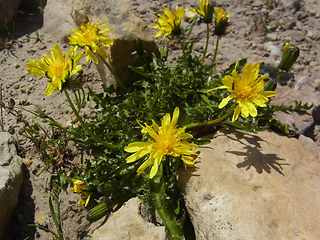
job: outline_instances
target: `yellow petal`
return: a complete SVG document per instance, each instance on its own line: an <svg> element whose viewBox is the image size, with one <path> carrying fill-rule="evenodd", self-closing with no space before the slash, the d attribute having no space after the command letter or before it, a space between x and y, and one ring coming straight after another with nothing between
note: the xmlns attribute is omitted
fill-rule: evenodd
<svg viewBox="0 0 320 240"><path fill-rule="evenodd" d="M228 75L226 75L222 80L222 82L227 88L231 90L232 88L233 90L234 78L232 76Z"/></svg>
<svg viewBox="0 0 320 240"><path fill-rule="evenodd" d="M54 91L55 90L57 89L50 83L49 83L45 90L45 94L46 96L50 96Z"/></svg>
<svg viewBox="0 0 320 240"><path fill-rule="evenodd" d="M247 101L246 106L249 111L249 113L252 117L256 117L257 115L257 110L253 103L252 102L248 102Z"/></svg>
<svg viewBox="0 0 320 240"><path fill-rule="evenodd" d="M221 86L211 89L207 90L206 92L208 93L215 90L220 89L224 89L228 87L225 86Z"/></svg>
<svg viewBox="0 0 320 240"><path fill-rule="evenodd" d="M239 74L237 72L238 61L235 65L235 67L233 71L232 72L232 76L235 78L240 78Z"/></svg>
<svg viewBox="0 0 320 240"><path fill-rule="evenodd" d="M238 118L240 114L241 110L240 106L238 105L235 110L232 118L232 122L235 122Z"/></svg>
<svg viewBox="0 0 320 240"><path fill-rule="evenodd" d="M78 65L71 71L70 76L76 75L75 74L82 69L82 66L80 65Z"/></svg>
<svg viewBox="0 0 320 240"><path fill-rule="evenodd" d="M166 113L164 117L163 117L161 122L163 127L164 126L171 124L170 123L171 118L169 113Z"/></svg>
<svg viewBox="0 0 320 240"><path fill-rule="evenodd" d="M174 110L171 123L171 124L174 128L177 124L179 116L179 109L177 106Z"/></svg>
<svg viewBox="0 0 320 240"><path fill-rule="evenodd" d="M260 94L266 97L271 97L277 94L276 92L272 91L263 91L265 92L261 92Z"/></svg>
<svg viewBox="0 0 320 240"><path fill-rule="evenodd" d="M192 161L193 159L193 157L188 156L184 156L181 158L185 165L189 167L193 167L194 166L194 162Z"/></svg>
<svg viewBox="0 0 320 240"><path fill-rule="evenodd" d="M108 56L106 52L100 47L97 47L96 51L97 49L96 53L100 56L104 58L107 58Z"/></svg>
<svg viewBox="0 0 320 240"><path fill-rule="evenodd" d="M87 52L87 53L91 59L96 63L94 64L98 64L98 60L94 53L89 49Z"/></svg>
<svg viewBox="0 0 320 240"><path fill-rule="evenodd" d="M236 96L233 94L230 95L223 99L222 100L220 103L218 107L220 109L227 105L228 102Z"/></svg>
<svg viewBox="0 0 320 240"><path fill-rule="evenodd" d="M91 194L89 194L85 202L84 206L85 208L88 204L90 199Z"/></svg>
<svg viewBox="0 0 320 240"><path fill-rule="evenodd" d="M131 163L136 161L142 157L149 153L148 149L144 149L142 150L137 152L131 155L125 159L127 163Z"/></svg>
<svg viewBox="0 0 320 240"><path fill-rule="evenodd" d="M135 142L130 144L124 148L124 151L129 152L131 153L136 152L140 150L149 146L150 144L151 143L139 142Z"/></svg>
<svg viewBox="0 0 320 240"><path fill-rule="evenodd" d="M265 101L266 103L268 100L268 98L267 98L261 94L262 95L258 94L253 100L254 103L260 107L266 107Z"/></svg>
<svg viewBox="0 0 320 240"><path fill-rule="evenodd" d="M152 179L156 174L158 170L161 159L157 158L153 161L153 165L151 169L149 178Z"/></svg>
<svg viewBox="0 0 320 240"><path fill-rule="evenodd" d="M140 174L153 163L151 159L150 158L148 159L137 169L137 173Z"/></svg>
<svg viewBox="0 0 320 240"><path fill-rule="evenodd" d="M244 105L242 105L241 107L240 105L241 111L241 116L245 118L247 118L249 116L249 112L248 108Z"/></svg>

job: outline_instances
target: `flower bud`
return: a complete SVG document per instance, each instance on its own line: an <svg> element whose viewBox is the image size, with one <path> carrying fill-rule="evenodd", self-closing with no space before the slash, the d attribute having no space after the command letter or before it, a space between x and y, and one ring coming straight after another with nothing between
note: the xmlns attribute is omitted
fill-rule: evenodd
<svg viewBox="0 0 320 240"><path fill-rule="evenodd" d="M160 56L161 60L166 61L168 56L168 47L166 46L162 46L161 48L160 46L159 53L160 51Z"/></svg>
<svg viewBox="0 0 320 240"><path fill-rule="evenodd" d="M225 34L227 26L228 26L228 18L230 14L230 11L227 15L225 12L222 8L214 8L215 16L216 14L215 27L215 32L214 30L215 35L220 36L220 37Z"/></svg>
<svg viewBox="0 0 320 240"><path fill-rule="evenodd" d="M292 46L290 44L286 43L285 44L283 47L283 54L282 58L278 67L279 69L285 71L289 71L293 64L295 63L299 56L300 51L298 47Z"/></svg>

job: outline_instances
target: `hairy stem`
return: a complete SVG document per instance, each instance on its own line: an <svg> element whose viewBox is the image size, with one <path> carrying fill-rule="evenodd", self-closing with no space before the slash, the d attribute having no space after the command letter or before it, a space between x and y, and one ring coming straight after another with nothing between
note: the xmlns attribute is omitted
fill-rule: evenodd
<svg viewBox="0 0 320 240"><path fill-rule="evenodd" d="M104 141L100 138L94 133L90 130L79 114L79 113L76 109L66 89L63 89L63 93L64 92L68 102L74 113L77 119L80 123L81 125L93 139L95 141L108 148L115 149L119 147L113 144L109 143L108 143Z"/></svg>
<svg viewBox="0 0 320 240"><path fill-rule="evenodd" d="M229 110L228 112L227 112L222 116L216 119L205 122L196 123L192 123L185 126L186 128L186 129L198 127L202 127L202 126L215 124L220 122L227 118L233 111L235 107L235 104L233 104Z"/></svg>
<svg viewBox="0 0 320 240"><path fill-rule="evenodd" d="M206 36L206 43L203 55L202 62L203 63L204 63L208 47L209 40L210 34L210 30L208 22L206 25L207 25Z"/></svg>
<svg viewBox="0 0 320 240"><path fill-rule="evenodd" d="M150 196L152 205L154 206L165 225L168 235L169 240L185 240L182 225L178 223L176 218L175 213L169 210L167 201L171 200L166 198L165 189L165 182L163 178L163 164L161 163L158 170L157 174L150 180Z"/></svg>
<svg viewBox="0 0 320 240"><path fill-rule="evenodd" d="M212 63L213 61L213 65L216 61L216 58L218 50L219 44L220 36L217 36L217 38L215 50L213 59Z"/></svg>

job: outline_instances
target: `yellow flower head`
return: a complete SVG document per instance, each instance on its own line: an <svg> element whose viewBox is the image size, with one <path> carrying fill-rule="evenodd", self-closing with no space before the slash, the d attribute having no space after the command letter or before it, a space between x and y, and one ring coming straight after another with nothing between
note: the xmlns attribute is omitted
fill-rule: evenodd
<svg viewBox="0 0 320 240"><path fill-rule="evenodd" d="M97 54L104 58L108 57L106 53L101 46L102 45L108 47L112 45L114 41L107 37L106 32L110 32L113 31L106 28L104 30L100 29L106 26L105 24L98 26L98 24L92 24L90 22L82 25L76 29L74 29L72 34L69 36L70 44L74 46L75 50L78 47L84 48L86 57L86 62L90 63L92 59L97 65L98 60L95 54Z"/></svg>
<svg viewBox="0 0 320 240"><path fill-rule="evenodd" d="M214 8L215 16L216 14L215 27L215 34L219 36L221 36L225 33L227 25L228 25L228 20L230 13L230 11L227 15L224 10L225 9L219 8Z"/></svg>
<svg viewBox="0 0 320 240"><path fill-rule="evenodd" d="M45 90L45 95L49 96L56 90L62 90L62 84L67 81L69 77L77 73L82 67L81 65L77 65L80 60L82 56L82 53L75 53L72 49L64 56L58 44L54 44L54 49L51 48L48 57L45 53L44 56L40 61L38 60L31 60L31 62L26 63L28 73L35 75L49 78L50 82Z"/></svg>
<svg viewBox="0 0 320 240"><path fill-rule="evenodd" d="M172 10L172 11L169 10L165 7L163 7L164 13L164 15L158 14L159 18L156 19L157 23L152 25L152 28L159 29L159 33L158 31L154 36L154 37L158 37L162 35L164 35L163 39L171 34L180 34L181 31L180 26L181 21L185 15L185 11L184 7L178 8L180 7L176 6L176 11Z"/></svg>
<svg viewBox="0 0 320 240"><path fill-rule="evenodd" d="M211 23L213 15L214 9L212 5L211 5L209 0L200 0L200 2L198 6L198 9L193 9L191 8L188 12L196 14L199 14L202 18L205 23ZM194 18L195 16L194 16L188 21L191 22Z"/></svg>
<svg viewBox="0 0 320 240"><path fill-rule="evenodd" d="M226 75L222 80L223 86L208 90L208 92L212 91L216 89L227 89L232 94L222 100L218 106L220 109L227 105L227 104L231 99L235 98L238 104L235 110L233 115L232 122L235 122L241 113L241 116L247 118L250 114L253 118L257 116L257 110L255 104L261 107L266 107L266 103L269 97L276 95L276 92L272 91L264 91L264 79L268 77L268 74L262 76L258 76L260 67L258 63L253 64L249 63L245 65L241 77L236 70L238 62L232 72L232 76Z"/></svg>
<svg viewBox="0 0 320 240"><path fill-rule="evenodd" d="M82 206L84 205L86 207L90 199L91 194L90 189L91 188L85 185L84 185L83 181L76 179L71 178L72 181L74 185L73 188L70 189L70 192L74 192L82 195L82 197L78 202L79 205Z"/></svg>
<svg viewBox="0 0 320 240"><path fill-rule="evenodd" d="M292 48L290 44L289 43L285 43L283 46L283 53L285 53L288 49Z"/></svg>
<svg viewBox="0 0 320 240"><path fill-rule="evenodd" d="M176 128L177 123L179 115L179 109L180 108L176 107L173 113L172 120L170 114L167 113L161 120L161 126L158 126L156 122L152 120L152 125L145 124L145 126L140 125L142 128L141 133L147 133L152 138L147 142L135 142L130 144L124 148L125 151L133 154L126 158L127 163L135 162L143 156L148 155L148 159L137 169L138 175L145 170L149 166L153 165L150 172L150 178L154 177L163 158L167 155L177 157L181 156L181 158L185 165L190 166L194 166L194 157L192 156L197 154L190 149L198 147L197 145L183 140L194 137L190 134L185 132L185 127L181 128Z"/></svg>
<svg viewBox="0 0 320 240"><path fill-rule="evenodd" d="M230 14L230 11L227 15L224 10L225 9L219 8L214 8L214 10L216 17L216 21L218 25L221 21L226 21L228 18Z"/></svg>

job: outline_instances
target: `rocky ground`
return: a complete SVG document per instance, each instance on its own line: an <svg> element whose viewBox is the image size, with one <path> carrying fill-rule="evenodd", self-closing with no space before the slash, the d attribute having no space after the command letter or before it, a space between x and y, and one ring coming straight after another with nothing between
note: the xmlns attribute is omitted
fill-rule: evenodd
<svg viewBox="0 0 320 240"><path fill-rule="evenodd" d="M274 103L293 104L296 100L315 104L308 113L303 115L288 113L279 114L279 118L295 127L314 142L310 148L319 158L320 136L320 64L318 56L320 52L320 3L315 0L293 1L267 0L263 1L245 0L229 0L227 1L215 1L215 6L223 8L231 12L227 35L221 39L217 61L218 65L217 70L221 71L234 62L242 58L248 58L248 62L260 62L267 66L275 67L279 62L282 54L281 50L283 43L288 42L300 48L300 57L291 72L295 75L276 89L280 92L274 98ZM71 117L71 112L62 94L54 94L48 98L43 94L46 84L45 80L26 73L25 63L33 59L38 59L48 52L56 41L67 48L67 37L75 26L70 14L72 6L72 0L48 0L42 13L33 13L26 9L21 9L16 20L16 26L13 39L2 45L0 53L0 79L3 101L7 104L12 98L19 105L26 101L39 106L61 123L67 125ZM51 235L26 224L38 223L52 227L52 221L49 216L48 198L49 192L50 172L45 171L40 174L44 165L37 150L31 143L19 136L19 127L14 130L19 141L18 151L24 162L24 182L21 188L19 201L4 239L12 240L19 239L50 239ZM77 205L77 196L63 190L60 196L61 202L61 212L65 237L71 239L90 239L92 228L85 218L85 210ZM135 14L144 21L150 29L156 15L162 11L161 6L173 7L177 4L187 7L196 7L198 1L159 1L131 0L130 3ZM102 89L98 74L94 66L85 64L84 69L84 82L97 91ZM198 39L194 49L201 55L205 40L205 27L200 25L195 27L194 36ZM3 122L3 130L7 131L11 127L17 125L15 116L3 112L1 118ZM210 60L214 52L215 38L211 37L208 51ZM24 113L26 120L31 123L38 120L32 115ZM173 46L170 50L173 61L177 52ZM161 38L155 41L161 45ZM154 34L155 30L149 30ZM91 112L89 107L86 111Z"/></svg>

